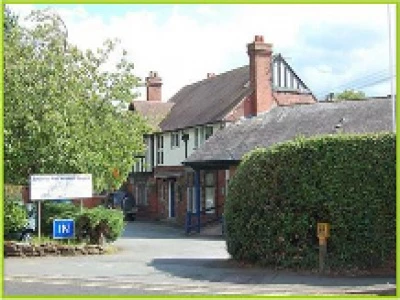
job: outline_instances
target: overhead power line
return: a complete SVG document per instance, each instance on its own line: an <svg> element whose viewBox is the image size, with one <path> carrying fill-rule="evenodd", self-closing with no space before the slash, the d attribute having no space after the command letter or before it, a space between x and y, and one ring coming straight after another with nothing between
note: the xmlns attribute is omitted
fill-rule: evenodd
<svg viewBox="0 0 400 300"><path fill-rule="evenodd" d="M340 92L338 91L353 89L353 90L358 89L364 88L376 85L376 84L388 81L392 78L396 77L396 75L390 75L388 71L384 72L386 73L380 72L379 71L380 76L377 76L378 72L374 73L374 76L371 75L362 77L336 86L329 89L330 90L325 90L318 93L318 95L323 97L332 92Z"/></svg>

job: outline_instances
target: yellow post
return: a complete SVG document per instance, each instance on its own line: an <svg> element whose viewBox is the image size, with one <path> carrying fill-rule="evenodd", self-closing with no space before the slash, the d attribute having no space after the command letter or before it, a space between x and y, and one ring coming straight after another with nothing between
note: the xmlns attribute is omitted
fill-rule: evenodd
<svg viewBox="0 0 400 300"><path fill-rule="evenodd" d="M317 226L317 235L319 239L319 272L323 274L325 267L325 259L327 251L327 239L330 235L330 231L329 224L327 223L318 223Z"/></svg>

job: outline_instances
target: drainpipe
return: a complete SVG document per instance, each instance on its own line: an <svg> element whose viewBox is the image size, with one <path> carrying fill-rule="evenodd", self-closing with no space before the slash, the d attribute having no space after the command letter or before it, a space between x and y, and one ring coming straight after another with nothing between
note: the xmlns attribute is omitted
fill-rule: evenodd
<svg viewBox="0 0 400 300"><path fill-rule="evenodd" d="M189 134L182 132L182 140L184 141L185 145L185 159L187 158L188 154L188 146Z"/></svg>

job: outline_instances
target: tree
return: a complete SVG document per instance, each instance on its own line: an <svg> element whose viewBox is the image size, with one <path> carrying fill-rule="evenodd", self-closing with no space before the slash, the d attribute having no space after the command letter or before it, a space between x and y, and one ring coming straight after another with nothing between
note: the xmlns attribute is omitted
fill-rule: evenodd
<svg viewBox="0 0 400 300"><path fill-rule="evenodd" d="M117 187L124 181L134 162L133 153L143 151L143 135L150 129L140 115L121 109L125 104L131 102L136 95L135 90L139 79L132 74L134 66L128 59L127 52L123 51L113 71L109 71L110 55L116 51L116 42L107 40L101 49L83 51L68 42L68 32L61 18L57 15L46 10L32 12L29 18L33 25L28 28L15 22L4 38L4 167L5 183L26 184L30 174L61 173L92 173L95 190L109 189L113 186ZM121 176L115 177L112 173L116 169ZM117 101L119 106L112 105Z"/></svg>
<svg viewBox="0 0 400 300"><path fill-rule="evenodd" d="M28 222L26 209L19 199L11 197L5 197L4 206L4 237L8 239L8 238L12 238L12 234L19 232L26 224Z"/></svg>
<svg viewBox="0 0 400 300"><path fill-rule="evenodd" d="M4 13L4 18L3 22L4 26L4 32L6 36L17 24L18 20L18 16L13 13L7 6L5 6Z"/></svg>
<svg viewBox="0 0 400 300"><path fill-rule="evenodd" d="M366 97L365 93L361 91L357 91L350 89L346 90L344 90L344 91L335 95L335 98L339 100L362 100L366 98Z"/></svg>

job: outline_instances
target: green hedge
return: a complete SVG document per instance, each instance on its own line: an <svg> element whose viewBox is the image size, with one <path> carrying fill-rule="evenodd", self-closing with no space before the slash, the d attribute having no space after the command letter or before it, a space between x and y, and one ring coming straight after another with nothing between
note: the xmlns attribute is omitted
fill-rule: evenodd
<svg viewBox="0 0 400 300"><path fill-rule="evenodd" d="M331 236L328 241L327 267L332 270L341 269L368 269L382 266L395 259L396 213L396 183L395 136L391 134L378 134L374 135L343 135L327 136L310 139L298 139L266 149L257 149L246 155L230 183L225 209L227 248L233 259L271 266L307 269L318 268L318 240L316 236L316 222L329 222L331 226Z"/></svg>

